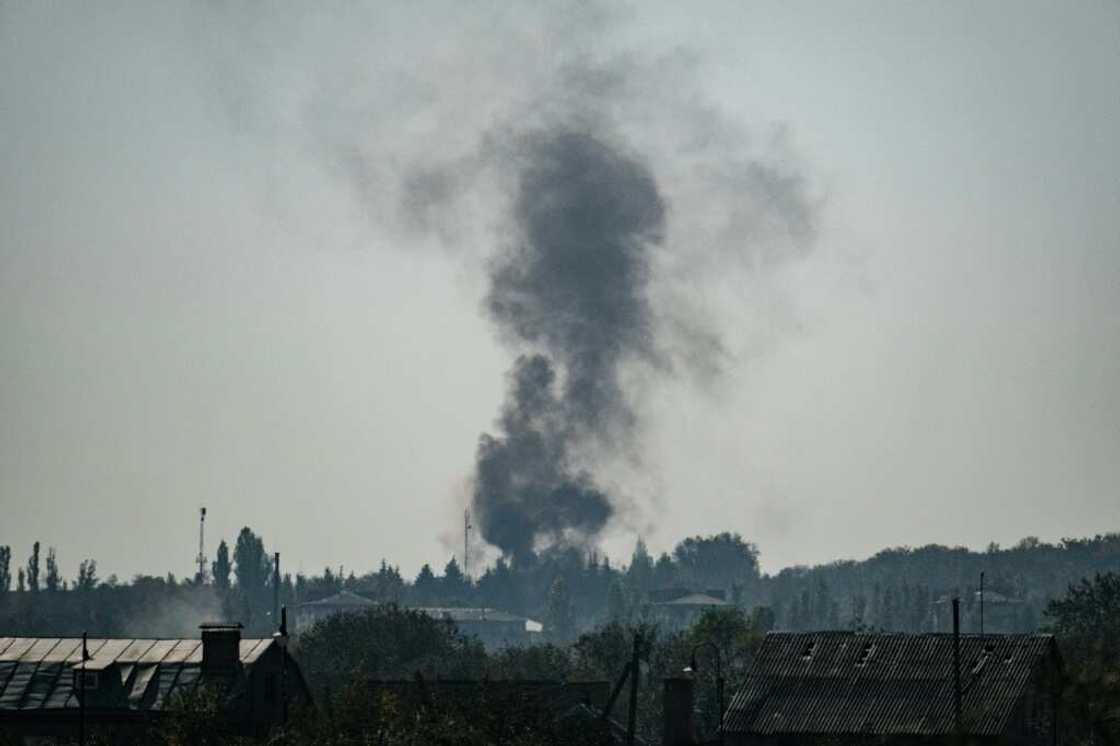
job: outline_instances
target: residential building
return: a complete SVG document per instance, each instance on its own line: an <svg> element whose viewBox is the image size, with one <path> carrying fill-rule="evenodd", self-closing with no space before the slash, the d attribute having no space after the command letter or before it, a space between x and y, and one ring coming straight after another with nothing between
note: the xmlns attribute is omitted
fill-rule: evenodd
<svg viewBox="0 0 1120 746"><path fill-rule="evenodd" d="M478 638L488 649L495 649L510 645L530 644L540 639L543 628L541 623L525 617L490 608L470 607L409 607L415 611L420 612L437 619L449 621L465 636ZM300 632L306 631L317 621L337 614L358 613L378 605L375 601L345 590L337 594L319 600L301 604L297 609L296 630Z"/></svg>
<svg viewBox="0 0 1120 746"><path fill-rule="evenodd" d="M308 629L317 621L340 613L360 613L369 608L376 606L376 602L347 590L338 593L319 600L303 603L296 608L295 623L295 632L302 632Z"/></svg>
<svg viewBox="0 0 1120 746"><path fill-rule="evenodd" d="M287 707L310 702L310 695L300 671L279 638L242 639L240 625L203 625L201 639L88 639L84 645L88 658L83 662L82 638L0 637L0 731L16 737L76 737L82 719L88 728L134 736L166 713L176 701L208 685L218 695L229 718L228 725L234 732L249 735L262 733L285 717Z"/></svg>
<svg viewBox="0 0 1120 746"><path fill-rule="evenodd" d="M544 627L541 623L525 617L489 608L451 607L418 607L414 609L432 617L452 622L464 636L477 638L489 649L496 649L507 646L531 644L539 640Z"/></svg>
<svg viewBox="0 0 1120 746"><path fill-rule="evenodd" d="M734 605L727 601L723 590L713 589L698 591L685 588L669 588L650 591L647 602L643 608L643 617L659 623L669 631L685 629L692 625L706 610L715 609L730 608Z"/></svg>
<svg viewBox="0 0 1120 746"><path fill-rule="evenodd" d="M1052 635L962 635L959 639L959 691L954 670L954 636L950 634L868 634L848 632L771 633L764 638L745 683L733 698L725 717L728 744L771 746L800 746L825 742L910 744L946 742L959 730L973 744L1006 744L1010 746L1049 746L1057 741L1056 707L1059 694L1061 660Z"/></svg>

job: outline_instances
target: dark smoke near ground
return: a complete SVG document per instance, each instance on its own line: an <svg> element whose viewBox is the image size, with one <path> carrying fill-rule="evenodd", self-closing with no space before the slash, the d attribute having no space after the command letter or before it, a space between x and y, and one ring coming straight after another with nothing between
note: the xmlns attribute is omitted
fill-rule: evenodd
<svg viewBox="0 0 1120 746"><path fill-rule="evenodd" d="M662 240L666 209L650 171L643 164L587 132L565 131L537 135L527 140L513 208L515 237L491 265L488 313L515 344L533 352L517 358L495 435L484 434L479 443L473 505L483 538L514 558L530 557L538 543L551 544L586 540L599 534L613 513L612 500L575 461L588 448L612 449L630 437L637 422L620 380L620 367L626 359L654 357L652 318L647 292L650 269L649 249Z"/></svg>

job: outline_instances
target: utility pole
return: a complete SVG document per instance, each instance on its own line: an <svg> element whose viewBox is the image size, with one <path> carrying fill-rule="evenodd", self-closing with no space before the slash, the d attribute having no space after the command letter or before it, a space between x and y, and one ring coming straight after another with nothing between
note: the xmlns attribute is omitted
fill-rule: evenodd
<svg viewBox="0 0 1120 746"><path fill-rule="evenodd" d="M630 695L628 711L627 740L627 746L634 746L636 734L637 702L640 673L640 658L642 646L642 637L640 633L635 633L630 671L631 678L630 683Z"/></svg>
<svg viewBox="0 0 1120 746"><path fill-rule="evenodd" d="M80 746L85 746L86 742L85 733L86 707L85 705L86 693L86 663L89 658L87 642L87 633L83 632L82 636L81 659L80 674L78 690L79 704L79 742Z"/></svg>
<svg viewBox="0 0 1120 746"><path fill-rule="evenodd" d="M280 553L275 551L274 556L273 599L273 624L279 623L280 615Z"/></svg>
<svg viewBox="0 0 1120 746"><path fill-rule="evenodd" d="M724 681L722 670L721 652L718 645L708 639L693 646L691 654L690 666L684 672L694 675L699 671L696 654L697 650L704 647L710 648L714 655L715 664L718 716L718 726L719 742L721 746L724 744Z"/></svg>
<svg viewBox="0 0 1120 746"><path fill-rule="evenodd" d="M287 648L289 640L288 634L286 605L280 609L280 620L278 630L272 635L280 650L281 660L280 685L281 715L281 723L286 726L288 718L288 703L286 687L286 674Z"/></svg>

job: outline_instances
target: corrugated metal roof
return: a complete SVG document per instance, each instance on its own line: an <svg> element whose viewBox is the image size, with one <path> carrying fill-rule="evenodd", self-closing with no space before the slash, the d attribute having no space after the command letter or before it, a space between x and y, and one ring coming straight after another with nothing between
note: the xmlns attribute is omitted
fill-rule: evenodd
<svg viewBox="0 0 1120 746"><path fill-rule="evenodd" d="M202 643L196 639L88 639L87 649L99 668L114 664L119 666L130 706L135 709L160 709L173 693L191 690L201 677ZM81 638L20 638L0 637L0 710L40 710L78 707L78 703L72 692L72 666L81 661ZM270 638L240 640L241 663L247 667L257 661L274 641Z"/></svg>
<svg viewBox="0 0 1120 746"><path fill-rule="evenodd" d="M244 665L248 665L253 663L275 642L270 638L255 639L241 640L239 648L239 658Z"/></svg>
<svg viewBox="0 0 1120 746"><path fill-rule="evenodd" d="M771 633L766 636L743 687L735 694L725 718L729 732L757 734L854 734L925 735L950 734L953 729L953 637L946 634L860 634L845 632ZM1017 703L1030 687L1033 674L1048 656L1058 656L1052 635L965 635L961 637L962 722L967 733L975 735L1000 735L1006 730Z"/></svg>

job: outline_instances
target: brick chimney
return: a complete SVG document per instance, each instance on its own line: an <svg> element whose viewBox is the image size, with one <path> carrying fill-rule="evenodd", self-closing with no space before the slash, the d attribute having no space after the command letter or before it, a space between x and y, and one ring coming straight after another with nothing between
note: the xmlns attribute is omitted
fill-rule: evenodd
<svg viewBox="0 0 1120 746"><path fill-rule="evenodd" d="M242 625L238 623L231 624L209 623L200 624L203 652L202 669L203 673L227 674L235 672L240 666L240 646Z"/></svg>
<svg viewBox="0 0 1120 746"><path fill-rule="evenodd" d="M692 678L675 677L664 679L663 742L664 746L687 746L696 743L693 719L694 703L694 682Z"/></svg>

